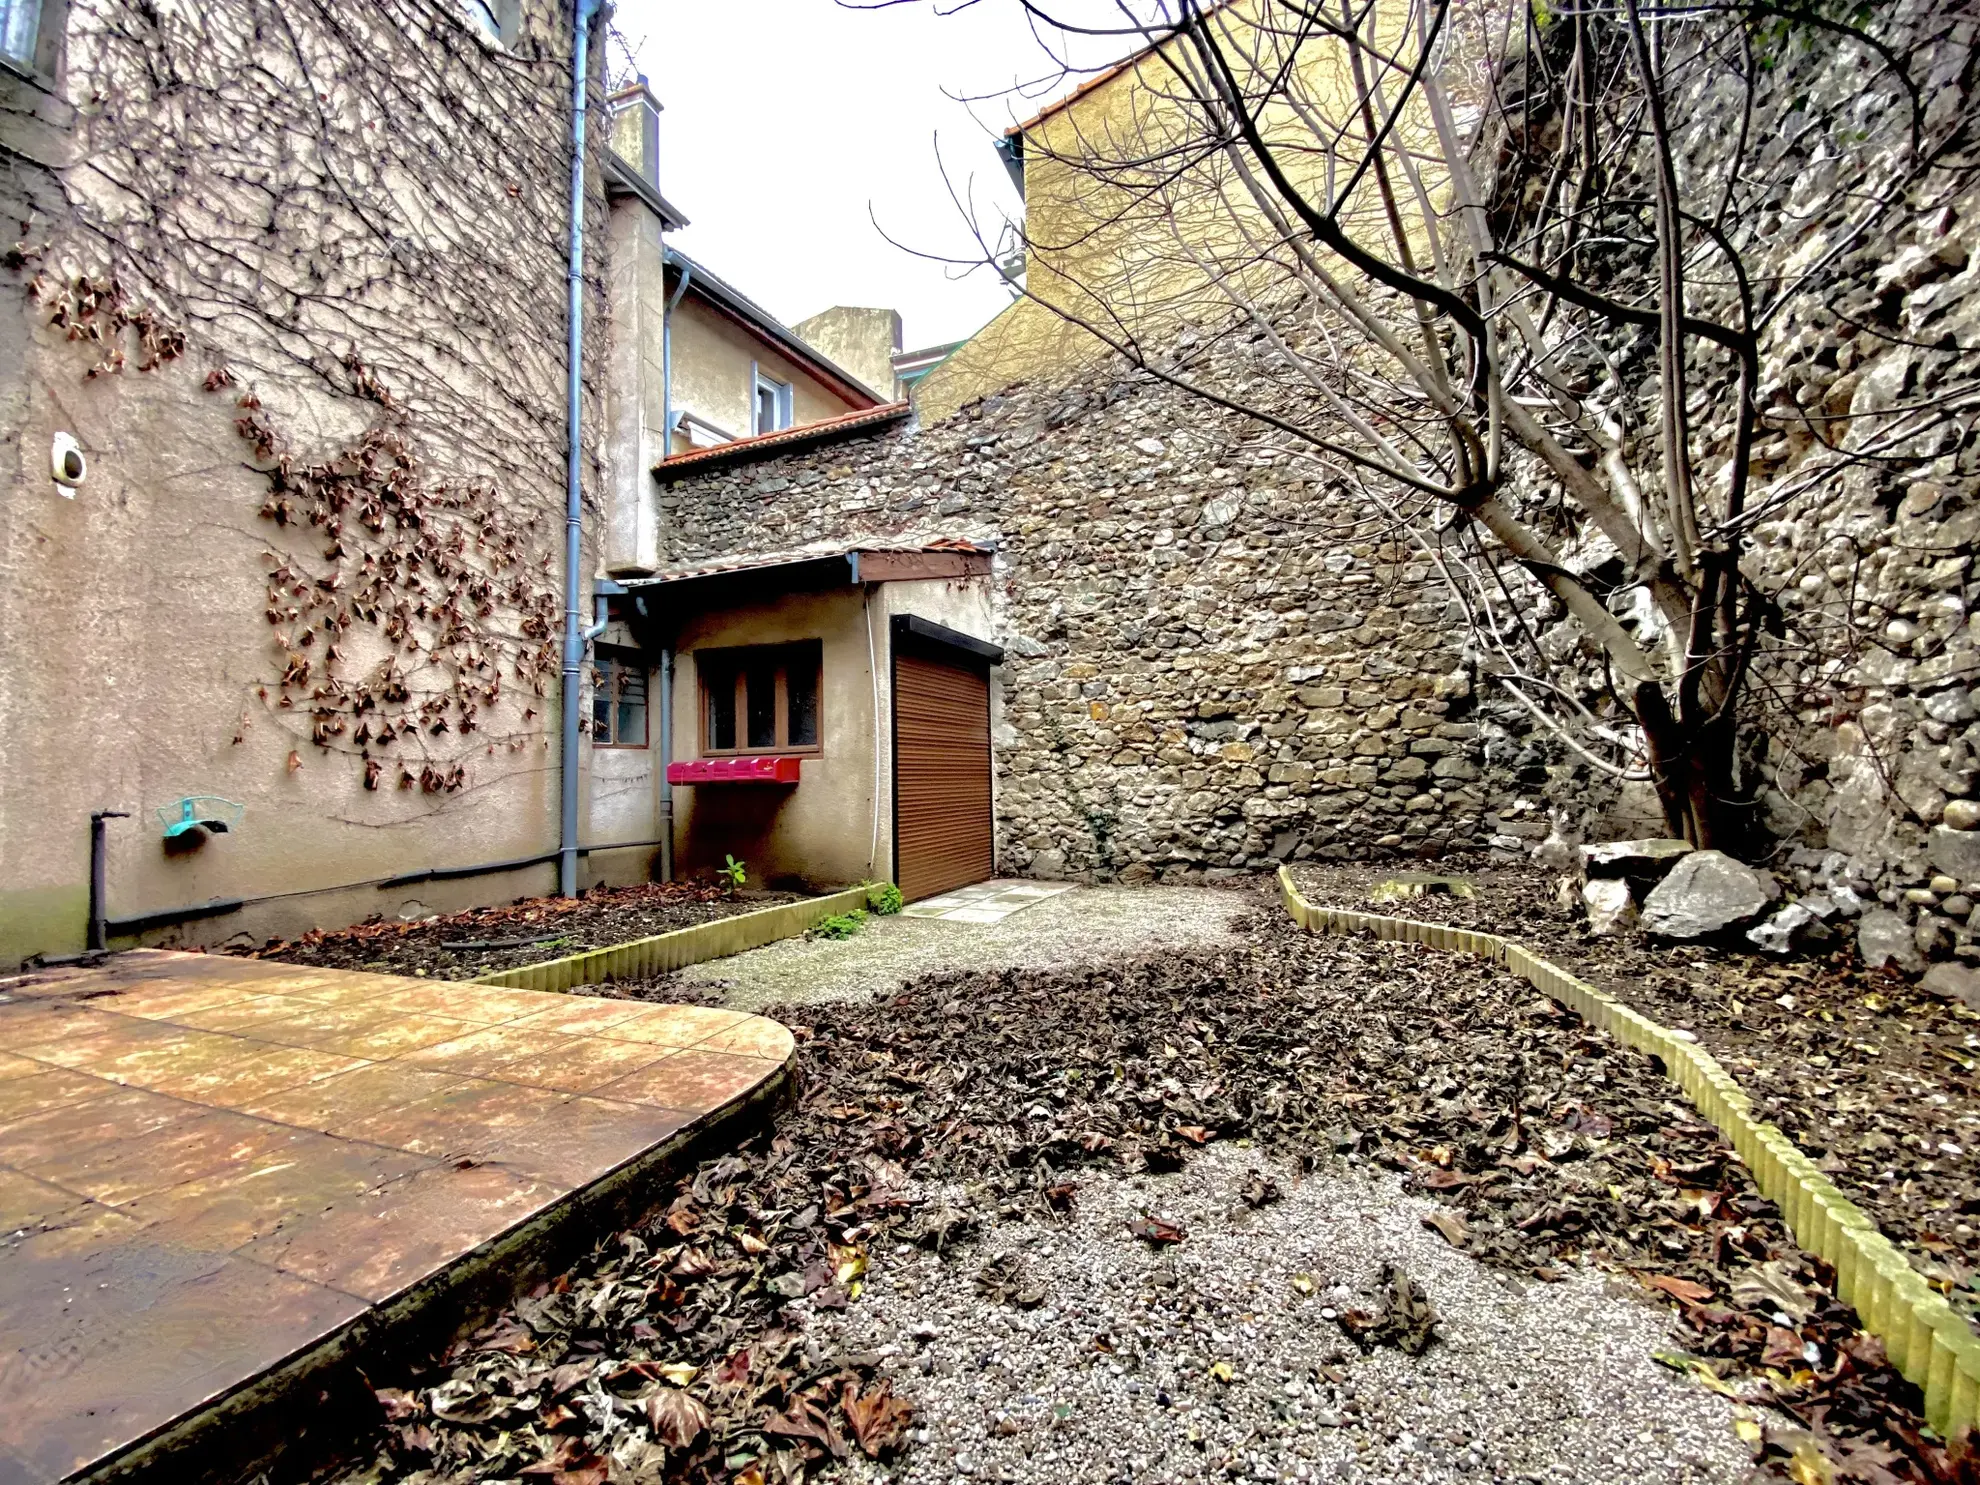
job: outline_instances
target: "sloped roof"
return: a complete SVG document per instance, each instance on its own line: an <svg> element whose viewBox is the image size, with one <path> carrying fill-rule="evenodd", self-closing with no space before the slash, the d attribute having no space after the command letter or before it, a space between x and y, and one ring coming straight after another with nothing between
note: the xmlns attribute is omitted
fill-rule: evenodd
<svg viewBox="0 0 1980 1485"><path fill-rule="evenodd" d="M663 479L702 472L731 463L739 463L884 427L908 417L912 409L909 402L903 401L846 413L839 416L666 457L653 466L654 475Z"/></svg>

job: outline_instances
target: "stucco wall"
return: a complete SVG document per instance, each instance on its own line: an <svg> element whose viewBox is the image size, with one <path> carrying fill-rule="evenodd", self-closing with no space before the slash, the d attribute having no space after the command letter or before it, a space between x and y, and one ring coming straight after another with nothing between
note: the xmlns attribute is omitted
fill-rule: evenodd
<svg viewBox="0 0 1980 1485"><path fill-rule="evenodd" d="M853 405L775 349L689 291L673 314L673 410L692 413L739 439L753 433L753 399L752 362L767 376L792 385L794 423L815 422L853 410ZM675 453L689 448L685 439L675 439Z"/></svg>
<svg viewBox="0 0 1980 1485"><path fill-rule="evenodd" d="M386 0L303 9L254 0L169 9L111 0L70 8L65 96L118 98L63 124L77 165L54 178L50 208L0 278L0 962L82 946L90 810L132 811L110 825L109 912L117 917L234 897L295 894L152 936L196 945L512 897L551 886L548 867L400 890L322 890L419 869L532 856L556 844L555 635L562 580L564 244L568 179L568 7L529 0L512 53L494 52L451 7ZM168 854L154 810L188 794L217 794L247 806L238 831ZM91 461L87 484L65 499L46 474L55 432L76 434ZM587 418L596 411L597 335L589 344ZM597 494L596 442L588 440L585 476ZM602 234L593 230L593 326Z"/></svg>
<svg viewBox="0 0 1980 1485"><path fill-rule="evenodd" d="M978 577L895 582L778 597L692 616L681 626L674 692L674 759L701 757L701 713L696 651L817 639L821 642L821 755L804 758L797 788L745 785L704 786L675 789L677 873L707 872L730 853L747 862L755 881L790 875L820 886L893 876L893 789L890 619L909 613L985 639L994 629L989 582ZM992 725L1000 720L999 687L992 671Z"/></svg>
<svg viewBox="0 0 1980 1485"><path fill-rule="evenodd" d="M898 394L892 359L902 348L902 322L898 311L888 308L835 306L797 323L793 329L808 345L857 378L883 401L894 400Z"/></svg>
<svg viewBox="0 0 1980 1485"><path fill-rule="evenodd" d="M699 651L734 646L773 644L815 639L821 641L821 753L803 760L798 786L722 785L675 788L676 874L705 872L731 854L746 862L756 883L790 875L818 885L844 884L883 874L888 846L885 794L876 796L874 686L867 639L870 616L874 649L885 672L886 616L877 603L869 616L865 589L848 588L821 593L791 594L754 604L691 616L684 621L676 640L674 758L683 760L701 757Z"/></svg>

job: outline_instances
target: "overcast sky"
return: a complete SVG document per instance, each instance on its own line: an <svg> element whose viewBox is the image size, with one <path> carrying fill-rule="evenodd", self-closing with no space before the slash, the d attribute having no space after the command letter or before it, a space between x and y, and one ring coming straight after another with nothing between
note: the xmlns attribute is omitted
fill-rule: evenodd
<svg viewBox="0 0 1980 1485"><path fill-rule="evenodd" d="M944 94L983 95L1038 81L1051 69L1016 0L983 0L943 16L933 0L868 11L842 8L831 0L618 0L614 21L661 101L661 189L693 225L670 240L789 324L835 304L896 307L902 314L907 349L965 338L1009 301L1009 291L985 268L970 275L891 246L881 233L922 252L966 256L976 249L943 180L943 164L958 191L972 192L985 227L1019 211L1018 197L992 147L992 137L1082 79L1060 79L1031 98L993 99L968 106ZM1120 37L1084 41L1083 65L1099 66L1133 49ZM1097 12L1106 0L1066 0L1068 15Z"/></svg>

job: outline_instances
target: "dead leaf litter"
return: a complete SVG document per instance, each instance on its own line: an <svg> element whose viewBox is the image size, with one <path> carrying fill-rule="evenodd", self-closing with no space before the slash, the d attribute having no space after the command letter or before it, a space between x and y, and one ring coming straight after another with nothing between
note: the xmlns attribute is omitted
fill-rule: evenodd
<svg viewBox="0 0 1980 1485"><path fill-rule="evenodd" d="M516 1477L770 1485L884 1465L913 1479L1735 1480L1752 1451L1771 1475L1871 1482L1970 1482L1972 1459L1921 1431L1916 1401L1725 1147L1651 1065L1490 965L1404 945L1306 937L1270 909L1246 921L1244 946L1119 961L1099 968L934 974L889 997L789 1011L801 1050L799 1102L770 1133L683 1176L646 1227L616 1238L425 1374L388 1380L377 1477L441 1483Z"/></svg>

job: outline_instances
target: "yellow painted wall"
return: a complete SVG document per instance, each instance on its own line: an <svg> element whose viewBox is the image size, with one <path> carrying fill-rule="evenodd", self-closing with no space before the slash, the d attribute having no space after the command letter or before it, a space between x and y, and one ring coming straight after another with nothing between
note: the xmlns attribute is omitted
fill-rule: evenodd
<svg viewBox="0 0 1980 1485"><path fill-rule="evenodd" d="M1177 69L1194 69L1194 54L1184 41L1172 41L1149 51L1027 129L1025 140L1026 293L917 385L914 399L924 423L942 420L965 404L1019 382L1064 379L1111 354L1108 346L1074 319L1123 337L1159 341L1182 321L1230 315L1235 301L1213 282L1213 268L1250 259L1273 230L1221 155L1171 177L1177 156L1200 145L1201 113L1175 100L1183 90ZM1343 49L1316 39L1301 47L1296 64L1299 92L1338 119L1354 94ZM1270 142L1296 146L1280 156L1308 196L1324 191L1326 162L1311 152L1311 129L1286 105L1267 109L1261 129ZM1235 56L1271 48L1258 40L1259 0L1241 0L1217 12ZM1371 179L1359 187L1345 215L1358 236L1380 235L1379 200ZM1257 302L1289 287L1279 270L1259 269L1240 275L1235 287ZM1405 117L1404 133L1427 143L1428 117L1420 110ZM1145 170L1123 170L1118 163L1145 153L1159 162ZM1353 277L1341 260L1323 254L1332 270Z"/></svg>
<svg viewBox="0 0 1980 1485"><path fill-rule="evenodd" d="M854 404L769 347L689 291L673 314L673 410L692 413L738 438L751 436L754 392L750 366L755 362L766 376L792 385L794 423L801 424L823 420L856 409ZM675 438L674 453L690 447L684 438Z"/></svg>

